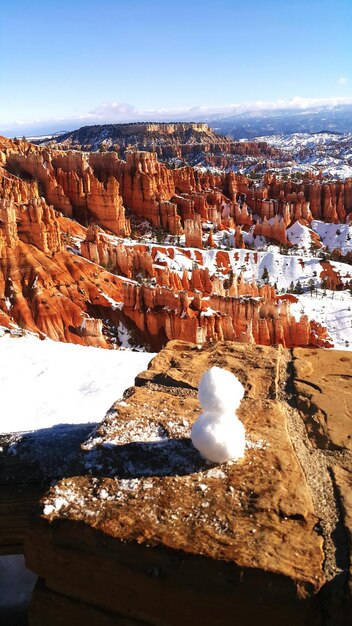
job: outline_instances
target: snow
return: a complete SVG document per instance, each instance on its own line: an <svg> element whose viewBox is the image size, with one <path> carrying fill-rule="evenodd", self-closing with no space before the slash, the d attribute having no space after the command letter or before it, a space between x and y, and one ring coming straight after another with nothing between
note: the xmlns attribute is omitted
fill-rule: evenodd
<svg viewBox="0 0 352 626"><path fill-rule="evenodd" d="M136 374L145 369L154 354L148 353L102 349L55 342L48 339L41 341L33 336L16 337L5 335L0 338L0 391L2 406L6 408L0 419L0 431L4 433L35 430L52 427L58 424L78 424L101 421L112 404L121 397L125 389L132 385Z"/></svg>
<svg viewBox="0 0 352 626"><path fill-rule="evenodd" d="M291 227L287 229L286 234L287 232L287 237L290 242L298 247L306 250L310 249L312 242L311 234L311 229L297 221L291 226Z"/></svg>
<svg viewBox="0 0 352 626"><path fill-rule="evenodd" d="M22 555L8 555L0 557L0 607L18 607L28 604L32 592L37 578L34 574L25 567L24 558Z"/></svg>
<svg viewBox="0 0 352 626"><path fill-rule="evenodd" d="M131 345L130 343L131 339L130 333L126 327L124 326L122 322L119 322L117 327L118 337L121 347L121 348L126 349L130 349Z"/></svg>
<svg viewBox="0 0 352 626"><path fill-rule="evenodd" d="M221 412L232 411L236 410L240 404L244 394L244 390L243 386L237 378L230 372L221 368L215 366L204 373L199 383L198 396L203 409L207 411Z"/></svg>
<svg viewBox="0 0 352 626"><path fill-rule="evenodd" d="M204 412L198 418L191 429L191 439L194 446L200 453L202 457L211 462L222 463L231 459L236 460L243 457L245 449L245 430L243 425L234 413L239 406L244 394L244 388L238 379L229 371L217 367L213 367L202 376L199 386L198 396Z"/></svg>
<svg viewBox="0 0 352 626"><path fill-rule="evenodd" d="M332 251L335 249L341 249L342 254L347 254L348 252L352 252L352 225L342 223L338 224L325 223L314 219L311 223L312 230L318 234L325 247Z"/></svg>
<svg viewBox="0 0 352 626"><path fill-rule="evenodd" d="M114 310L119 309L117 310L122 310L123 308L124 303L122 302L115 301L114 299L105 293L101 292L103 297L113 306L111 308Z"/></svg>
<svg viewBox="0 0 352 626"><path fill-rule="evenodd" d="M206 310L201 312L200 316L203 317L210 317L216 314L216 311L214 310L210 307L209 306ZM205 300L205 298L202 299Z"/></svg>
<svg viewBox="0 0 352 626"><path fill-rule="evenodd" d="M281 174L292 174L296 172L302 173L312 171L317 173L321 171L323 175L334 178L346 179L352 175L351 151L352 139L352 133L341 134L329 133L295 133L256 137L253 141L263 141L285 153L285 158L279 157L273 160L271 171ZM244 171L250 172L252 159L247 156Z"/></svg>
<svg viewBox="0 0 352 626"><path fill-rule="evenodd" d="M329 291L317 290L317 296L305 294L295 297L299 298L297 303L292 303L290 309L292 314L298 319L303 312L311 319L327 327L335 349L344 350L352 350L352 295L347 291Z"/></svg>

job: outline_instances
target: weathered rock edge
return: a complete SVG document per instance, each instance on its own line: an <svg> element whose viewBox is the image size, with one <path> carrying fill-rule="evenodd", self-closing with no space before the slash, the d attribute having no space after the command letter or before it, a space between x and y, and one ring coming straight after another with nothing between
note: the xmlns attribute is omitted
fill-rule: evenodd
<svg viewBox="0 0 352 626"><path fill-rule="evenodd" d="M64 606L62 624L67 622L67 615L79 606L92 607L91 624L105 623L100 614L106 612L106 624L113 614L117 624L126 618L152 624L256 624L264 618L274 624L346 625L350 622L347 582L349 560L346 525L350 523L348 485L352 461L349 451L334 440L343 441L346 420L339 421L340 434L334 426L340 407L349 405L350 386L341 387L335 403L330 402L327 437L334 436L332 443L320 450L311 436L312 400L309 381L314 384L317 354L324 356L325 375L319 378L324 407L336 388L331 383L337 371L343 378L352 358L346 353L299 349L291 353L287 350L222 342L201 348L174 340L154 358L148 371L139 375L122 403L118 402L84 445L86 472L60 480L44 498L44 511L26 538L25 551L27 563L43 580L33 597L30 625L45 624L47 607ZM202 372L213 364L234 371L247 390L239 412L246 427L248 444L244 460L212 467L204 463L188 443L189 428L201 410L195 393ZM303 385L300 369L306 364L312 366ZM319 398L313 397L319 418Z"/></svg>

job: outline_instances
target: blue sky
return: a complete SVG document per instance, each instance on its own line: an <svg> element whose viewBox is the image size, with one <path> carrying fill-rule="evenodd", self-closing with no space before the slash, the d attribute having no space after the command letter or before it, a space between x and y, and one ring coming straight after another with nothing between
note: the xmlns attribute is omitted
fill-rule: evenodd
<svg viewBox="0 0 352 626"><path fill-rule="evenodd" d="M60 0L13 0L2 5L0 20L0 130L18 127L27 133L31 127L52 126L52 130L98 121L145 118L165 119L174 112L181 118L184 111L194 108L195 118L199 107L212 111L228 105L266 103L288 102L298 96L304 99L352 98L352 0L218 0L214 2L194 0L184 1L136 0L132 3L118 0Z"/></svg>

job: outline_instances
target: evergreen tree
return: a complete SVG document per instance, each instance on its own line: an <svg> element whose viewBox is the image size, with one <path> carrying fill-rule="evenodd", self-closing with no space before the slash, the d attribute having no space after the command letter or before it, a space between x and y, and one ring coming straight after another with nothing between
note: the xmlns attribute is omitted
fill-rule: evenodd
<svg viewBox="0 0 352 626"><path fill-rule="evenodd" d="M269 273L267 267L265 267L262 274L262 280L266 283L268 283L269 279Z"/></svg>
<svg viewBox="0 0 352 626"><path fill-rule="evenodd" d="M310 279L308 283L311 297L313 294L313 292L315 287L315 283L314 279Z"/></svg>
<svg viewBox="0 0 352 626"><path fill-rule="evenodd" d="M303 292L303 290L302 285L300 281L297 281L295 291L298 294L302 294Z"/></svg>

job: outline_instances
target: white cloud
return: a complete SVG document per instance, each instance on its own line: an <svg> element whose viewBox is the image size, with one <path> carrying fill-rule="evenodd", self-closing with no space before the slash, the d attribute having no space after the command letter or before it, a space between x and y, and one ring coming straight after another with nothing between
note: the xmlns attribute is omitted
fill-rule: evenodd
<svg viewBox="0 0 352 626"><path fill-rule="evenodd" d="M348 78L344 76L340 76L337 81L338 84L341 85L346 85L344 84L348 83L349 78L348 80Z"/></svg>
<svg viewBox="0 0 352 626"><path fill-rule="evenodd" d="M280 99L273 101L258 100L254 102L240 103L235 103L219 106L201 106L170 108L143 109L127 103L102 103L90 111L70 116L43 119L21 120L2 127L0 131L10 134L40 134L52 132L56 130L68 130L85 125L94 124L142 121L193 121L210 120L234 115L255 114L261 111L292 110L305 110L325 106L347 105L352 104L352 97L314 98L305 98L296 96L288 100ZM347 80L344 76L339 79Z"/></svg>
<svg viewBox="0 0 352 626"><path fill-rule="evenodd" d="M254 102L242 103L236 103L219 106L199 106L175 108L139 109L131 105L122 103L103 104L97 107L89 113L82 116L86 118L90 117L95 118L123 120L156 120L165 117L165 119L195 119L207 116L217 115L222 116L233 114L233 115L267 110L296 109L305 109L323 106L335 106L341 104L352 104L352 98L303 98L299 96L295 96L289 100L279 99L275 101L269 101L259 100Z"/></svg>

